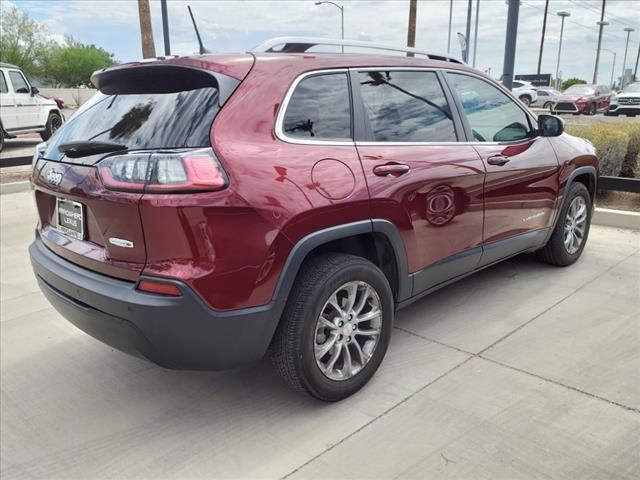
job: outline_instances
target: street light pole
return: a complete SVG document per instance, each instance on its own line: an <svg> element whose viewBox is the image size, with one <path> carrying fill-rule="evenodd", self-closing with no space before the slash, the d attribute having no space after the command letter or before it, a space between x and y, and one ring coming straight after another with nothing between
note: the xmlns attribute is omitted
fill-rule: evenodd
<svg viewBox="0 0 640 480"><path fill-rule="evenodd" d="M636 30L630 27L627 27L623 30L627 32L627 36L624 54L623 61L622 71L621 82L620 86L621 90L626 86L625 83L625 75L626 63L628 47L630 35L631 31L632 32Z"/></svg>
<svg viewBox="0 0 640 480"><path fill-rule="evenodd" d="M612 89L614 85L614 77L616 58L616 52L612 50L604 48L601 49L604 51L606 51L613 54L613 61L611 73L611 76L610 85Z"/></svg>
<svg viewBox="0 0 640 480"><path fill-rule="evenodd" d="M601 46L602 34L604 26L609 25L609 22L605 21L599 21L595 23L599 26L599 33L597 49L596 53L595 68L594 66L593 84L597 83L598 68L599 64Z"/></svg>
<svg viewBox="0 0 640 480"><path fill-rule="evenodd" d="M341 39L344 40L344 6L341 5L331 1L317 1L314 5L330 4L334 6L340 10L341 14ZM344 46L341 46L341 52L344 53Z"/></svg>
<svg viewBox="0 0 640 480"><path fill-rule="evenodd" d="M474 69L476 66L477 40L478 38L478 28L479 16L480 0L476 0L475 24L474 31L474 41L473 58L472 65Z"/></svg>
<svg viewBox="0 0 640 480"><path fill-rule="evenodd" d="M565 18L570 16L570 13L565 11L560 11L556 14L561 17L561 28L559 44L556 72L556 89L560 90L559 75L561 54L563 35L564 26Z"/></svg>
<svg viewBox="0 0 640 480"><path fill-rule="evenodd" d="M593 84L597 84L597 76L599 59L602 39L603 27L609 23L605 22L604 19L606 0L602 0L601 18L597 25L599 25L599 29L598 42L597 46L595 63L593 79Z"/></svg>
<svg viewBox="0 0 640 480"><path fill-rule="evenodd" d="M548 12L549 0L546 0L545 5L542 30L540 43L539 54L538 59L537 74L540 75L542 58L546 28L547 16Z"/></svg>
<svg viewBox="0 0 640 480"><path fill-rule="evenodd" d="M449 11L449 18L448 35L447 54L450 54L451 42L452 22L453 2L453 0L450 0Z"/></svg>
<svg viewBox="0 0 640 480"><path fill-rule="evenodd" d="M465 55L464 62L468 62L469 58L469 48L471 41L470 33L471 31L472 6L472 0L468 0L467 13L466 28L465 33L465 37L467 44L466 52Z"/></svg>

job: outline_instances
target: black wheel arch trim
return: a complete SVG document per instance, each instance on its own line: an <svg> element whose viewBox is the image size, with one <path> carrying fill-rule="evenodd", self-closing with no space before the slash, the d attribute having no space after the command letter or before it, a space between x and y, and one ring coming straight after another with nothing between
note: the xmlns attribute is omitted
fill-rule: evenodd
<svg viewBox="0 0 640 480"><path fill-rule="evenodd" d="M369 233L380 233L387 238L394 252L397 269L397 296L396 301L400 302L410 297L412 293L413 282L407 271L407 258L403 242L396 226L388 220L376 219L359 221L330 227L307 235L295 244L287 259L275 289L272 301L286 302L300 268L308 254L315 249L332 241Z"/></svg>
<svg viewBox="0 0 640 480"><path fill-rule="evenodd" d="M594 185L594 189L591 201L591 206L595 205L595 199L597 190L598 178L596 167L590 166L582 166L573 170L567 179L564 189L563 196L561 202L558 206L554 220L546 239L545 244L547 243L554 231L562 210L567 200L567 193L577 176L587 174L593 178Z"/></svg>

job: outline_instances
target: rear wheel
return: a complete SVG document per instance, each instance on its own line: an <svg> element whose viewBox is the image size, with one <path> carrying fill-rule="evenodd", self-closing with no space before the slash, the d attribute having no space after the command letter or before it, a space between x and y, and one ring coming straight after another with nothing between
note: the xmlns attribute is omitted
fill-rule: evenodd
<svg viewBox="0 0 640 480"><path fill-rule="evenodd" d="M62 118L59 114L55 112L51 112L48 118L45 130L40 133L40 135L43 141L47 141L55 132L58 129L62 126Z"/></svg>
<svg viewBox="0 0 640 480"><path fill-rule="evenodd" d="M570 187L559 217L551 237L546 245L536 253L544 261L553 265L566 266L575 262L580 256L585 246L588 236L591 221L592 209L591 197L586 187L581 182L574 182Z"/></svg>
<svg viewBox="0 0 640 480"><path fill-rule="evenodd" d="M356 392L366 384L376 371L386 352L391 333L394 309L393 296L388 282L381 270L364 258L345 254L325 254L313 258L305 262L298 276L270 348L273 365L286 382L296 390L324 401L335 401L340 400Z"/></svg>
<svg viewBox="0 0 640 480"><path fill-rule="evenodd" d="M526 106L530 106L531 102L531 97L530 97L527 95L523 95L519 97L520 101Z"/></svg>
<svg viewBox="0 0 640 480"><path fill-rule="evenodd" d="M547 108L551 110L551 102L548 101L543 104L543 108L547 109Z"/></svg>

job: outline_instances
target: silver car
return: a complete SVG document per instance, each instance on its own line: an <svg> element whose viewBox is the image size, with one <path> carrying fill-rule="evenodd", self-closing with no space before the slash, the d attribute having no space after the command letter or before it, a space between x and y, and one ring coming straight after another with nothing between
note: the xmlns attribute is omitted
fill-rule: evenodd
<svg viewBox="0 0 640 480"><path fill-rule="evenodd" d="M533 105L539 107L550 108L552 103L555 103L557 99L561 92L551 88L542 88L538 87L537 91L538 97Z"/></svg>

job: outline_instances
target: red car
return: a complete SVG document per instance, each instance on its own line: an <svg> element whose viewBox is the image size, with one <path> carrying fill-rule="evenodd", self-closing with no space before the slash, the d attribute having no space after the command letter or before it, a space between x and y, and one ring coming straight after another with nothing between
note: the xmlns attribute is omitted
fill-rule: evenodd
<svg viewBox="0 0 640 480"><path fill-rule="evenodd" d="M39 285L51 304L76 326L112 347L174 369L220 369L256 360L269 353L277 370L294 388L326 401L340 400L361 388L373 375L387 351L395 311L460 278L523 252L538 252L541 259L556 265L568 265L579 259L587 240L598 175L598 164L592 145L563 132L563 121L547 114L536 117L499 84L455 59L411 50L416 57L307 52L315 44L340 45L344 42L313 39L276 39L249 53L194 56L120 65L95 73L92 78L98 92L35 154L32 178L39 221L30 254ZM346 45L393 48L345 41Z"/></svg>
<svg viewBox="0 0 640 480"><path fill-rule="evenodd" d="M551 105L551 113L557 114L566 113L593 115L599 112L606 112L611 101L612 93L610 86L601 85L577 84L570 87L561 94Z"/></svg>

